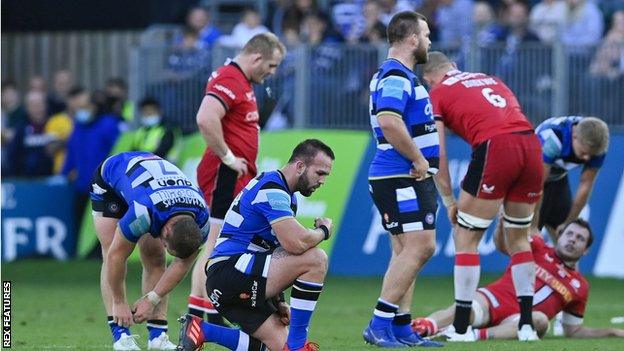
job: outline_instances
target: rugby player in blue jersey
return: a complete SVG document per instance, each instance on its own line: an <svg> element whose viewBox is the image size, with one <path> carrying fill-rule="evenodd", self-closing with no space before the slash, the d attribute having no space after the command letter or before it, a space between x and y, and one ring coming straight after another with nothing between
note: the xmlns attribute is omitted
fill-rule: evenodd
<svg viewBox="0 0 624 351"><path fill-rule="evenodd" d="M430 44L429 29L425 17L415 12L405 11L394 15L388 26L388 39L390 47L387 57L370 81L370 121L377 144L377 150L369 169L369 188L374 202L381 215L383 227L391 233L392 257L384 278L380 296L377 301L372 318L363 335L365 342L382 347L441 346L441 344L423 339L410 328L410 310L415 279L418 273L435 251L435 225L437 206L437 192L432 175L438 172L439 154L439 139L432 113L432 105L427 91L413 71L416 64L427 62Z"/></svg>
<svg viewBox="0 0 624 351"><path fill-rule="evenodd" d="M609 130L606 122L594 117L569 116L549 118L537 127L536 132L542 145L545 180L542 201L538 204L533 222L539 229L546 227L553 241L556 243L558 232L563 228L564 224L579 217L581 211L586 204L591 194L595 180L599 170L604 162L609 141ZM579 184L573 199L567 175L568 171L582 165L583 167Z"/></svg>
<svg viewBox="0 0 624 351"><path fill-rule="evenodd" d="M326 145L317 139L308 139L296 146L287 164L280 170L262 173L250 181L234 200L225 216L224 224L206 268L207 279L206 288L210 300L219 313L231 322L239 325L240 329L228 328L206 322L196 316L188 314L182 319L183 323L178 350L192 351L201 348L205 342L217 343L231 350L301 350L312 351L318 349L318 345L307 340L309 323L323 287L323 283L327 270L327 255L318 245L332 235L332 220L328 218L316 218L313 229L307 228L295 219L297 208L296 191L307 198L324 183L332 168L335 153ZM282 292L292 286L290 308L284 301Z"/></svg>
<svg viewBox="0 0 624 351"><path fill-rule="evenodd" d="M153 154L144 152L126 152L109 157L96 170L92 184L91 197L96 234L101 245L103 261L100 280L102 295L113 339L113 350L140 350L129 328L132 324L146 321L149 334L148 349L161 350L173 350L176 346L168 340L166 315L167 305L166 295L179 283L191 267L201 245L207 239L209 211L201 192L175 165ZM137 300L131 308L128 302L125 287L126 261L138 244L141 260L143 267L142 288L144 296ZM166 267L165 250L176 258Z"/></svg>

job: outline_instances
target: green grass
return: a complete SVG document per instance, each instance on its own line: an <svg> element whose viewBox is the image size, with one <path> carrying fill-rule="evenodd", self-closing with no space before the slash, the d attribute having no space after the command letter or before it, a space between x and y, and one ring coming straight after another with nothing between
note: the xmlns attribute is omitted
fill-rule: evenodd
<svg viewBox="0 0 624 351"><path fill-rule="evenodd" d="M12 280L12 336L13 348L17 350L112 350L111 343L99 291L99 261L84 261L60 262L44 260L32 260L2 265L3 280ZM327 282L312 322L310 339L319 342L322 350L377 350L364 344L360 333L369 319L375 301L379 293L380 279L370 279L331 277ZM474 344L447 344L444 350L601 350L624 350L624 339L567 340L550 336L537 343L526 344L510 341L491 341ZM624 280L590 279L591 293L585 319L586 326L608 327L610 318L617 315L624 315ZM450 277L430 278L419 279L415 294L413 315L424 315L450 304L452 300L452 281ZM177 340L178 325L174 318L184 313L190 282L188 278L173 292L170 300L169 317L172 339ZM131 303L140 295L139 284L140 265L130 263L127 284ZM142 326L134 326L133 332L141 335L140 344L146 350L146 329ZM215 346L207 344L205 350L223 350ZM484 277L484 282L494 277Z"/></svg>

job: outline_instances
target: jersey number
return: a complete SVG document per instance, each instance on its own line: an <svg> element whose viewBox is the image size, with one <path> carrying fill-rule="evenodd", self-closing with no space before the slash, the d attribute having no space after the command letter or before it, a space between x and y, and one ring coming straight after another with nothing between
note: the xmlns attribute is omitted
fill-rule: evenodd
<svg viewBox="0 0 624 351"><path fill-rule="evenodd" d="M502 96L493 93L493 89L489 88L485 88L483 89L482 90L482 94L486 99L487 101L496 107L503 108L507 107L507 101Z"/></svg>

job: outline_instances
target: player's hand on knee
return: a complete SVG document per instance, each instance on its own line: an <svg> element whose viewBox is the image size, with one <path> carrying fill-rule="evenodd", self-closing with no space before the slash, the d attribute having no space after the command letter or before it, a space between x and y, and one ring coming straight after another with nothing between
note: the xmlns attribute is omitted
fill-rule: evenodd
<svg viewBox="0 0 624 351"><path fill-rule="evenodd" d="M449 220L451 224L455 225L457 222L457 214L458 210L457 207L457 203L449 205L446 209L447 209L447 215Z"/></svg>
<svg viewBox="0 0 624 351"><path fill-rule="evenodd" d="M132 309L133 313L133 321L136 323L141 323L147 320L152 313L155 307L147 298L143 297L135 302Z"/></svg>
<svg viewBox="0 0 624 351"><path fill-rule="evenodd" d="M286 326L290 325L290 309L289 305L285 302L278 302L277 306L277 313L279 317L280 322Z"/></svg>
<svg viewBox="0 0 624 351"><path fill-rule="evenodd" d="M427 172L429 168L429 163L426 159L422 158L421 160L416 161L412 163L412 167L409 174L418 180L422 180L426 178Z"/></svg>
<svg viewBox="0 0 624 351"><path fill-rule="evenodd" d="M115 303L113 306L113 321L119 325L125 327L129 327L134 324L133 320L133 316L128 303L124 302L122 303Z"/></svg>

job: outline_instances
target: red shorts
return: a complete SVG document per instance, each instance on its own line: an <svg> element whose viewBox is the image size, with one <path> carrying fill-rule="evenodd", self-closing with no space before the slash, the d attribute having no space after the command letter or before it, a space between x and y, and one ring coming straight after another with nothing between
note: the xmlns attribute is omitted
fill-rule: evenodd
<svg viewBox="0 0 624 351"><path fill-rule="evenodd" d="M490 327L500 325L502 321L511 316L520 313L519 307L513 287L511 291L502 291L493 287L487 286L476 291L484 296L488 303L488 308L490 316L490 319L487 327Z"/></svg>
<svg viewBox="0 0 624 351"><path fill-rule="evenodd" d="M231 204L236 195L247 185L249 181L255 177L255 171L250 167L250 172L238 178L236 172L221 162L220 158L210 152L205 152L197 168L197 178L198 184L204 195L207 204L209 205L211 218L223 219Z"/></svg>
<svg viewBox="0 0 624 351"><path fill-rule="evenodd" d="M534 203L538 201L541 195L543 172L542 154L540 141L532 131L498 135L476 146L473 151L469 168L462 182L462 189L478 198L487 199L499 199L503 198L510 201L528 203Z"/></svg>

